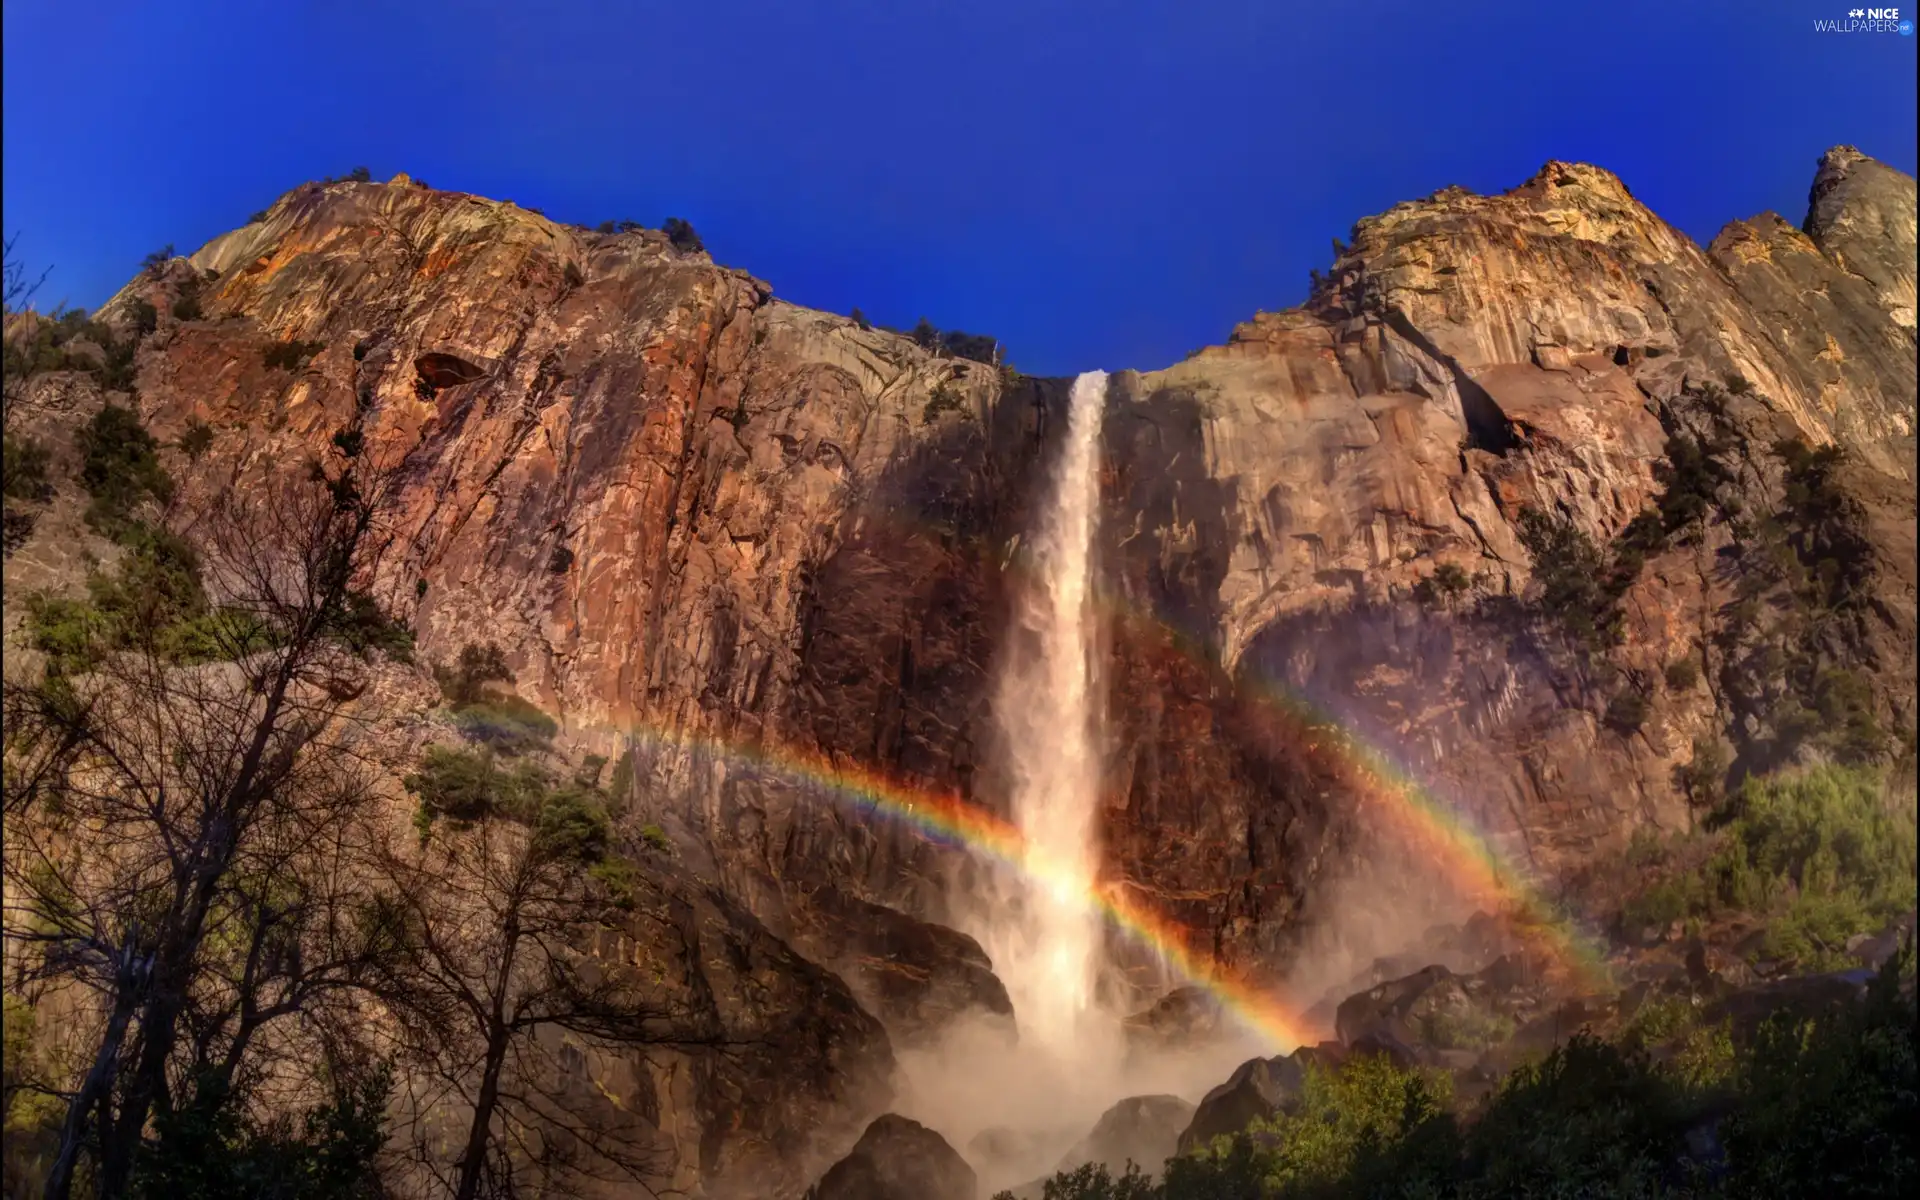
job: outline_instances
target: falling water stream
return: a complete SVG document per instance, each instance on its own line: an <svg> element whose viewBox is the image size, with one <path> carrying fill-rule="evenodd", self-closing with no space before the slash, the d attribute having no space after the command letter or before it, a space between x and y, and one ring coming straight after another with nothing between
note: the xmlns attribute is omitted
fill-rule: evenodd
<svg viewBox="0 0 1920 1200"><path fill-rule="evenodd" d="M1095 1002L1104 935L1103 918L1090 899L1100 870L1096 816L1102 778L1100 639L1093 601L1094 544L1099 497L1100 435L1107 395L1107 374L1091 371L1076 378L1070 393L1067 430L1026 548L1002 649L994 706L1012 819L1024 841L1020 870L990 873L990 886L957 902L965 926L983 945L1013 1004L1018 1041L1006 1040L1002 1026L961 1022L949 1028L939 1045L901 1053L905 1089L901 1111L938 1129L979 1170L983 1193L1045 1177L1109 1106L1127 1095L1198 1094L1247 1056L1229 1044L1210 1055L1171 1059L1129 1054L1118 1014Z"/></svg>
<svg viewBox="0 0 1920 1200"><path fill-rule="evenodd" d="M1012 816L1027 845L1022 893L988 927L988 951L1012 997L1023 1038L1057 1054L1084 1038L1090 1013L1100 934L1098 917L1086 901L1098 868L1093 821L1099 790L1100 765L1094 726L1097 699L1091 599L1092 549L1098 500L1100 431L1107 392L1107 375L1096 371L1080 375L1072 386L1065 444L1058 458L1043 515L1030 547L1031 573L1017 600L1014 649L1004 657L995 704L1009 774Z"/></svg>

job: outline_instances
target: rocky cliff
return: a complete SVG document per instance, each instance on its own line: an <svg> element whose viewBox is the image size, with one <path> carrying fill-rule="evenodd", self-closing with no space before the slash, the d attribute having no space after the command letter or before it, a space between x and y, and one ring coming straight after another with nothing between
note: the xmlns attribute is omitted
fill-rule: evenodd
<svg viewBox="0 0 1920 1200"><path fill-rule="evenodd" d="M1911 731L1914 633L1914 181L1845 147L1822 158L1803 228L1770 214L1732 224L1704 250L1666 225L1603 169L1559 162L1496 197L1450 189L1363 221L1302 307L1255 316L1219 345L1160 372L1116 376L1105 425L1101 553L1108 605L1109 762L1103 828L1112 883L1186 928L1196 945L1240 970L1284 974L1354 872L1391 861L1421 866L1350 756L1327 752L1330 725L1386 755L1480 827L1524 872L1560 878L1640 825L1685 823L1684 769L1706 743L1729 746L1733 770L1820 748L1785 744L1776 709L1742 691L1749 644L1727 632L1745 574L1738 552L1795 493L1787 439L1845 450L1834 477L1871 586L1811 651L1869 665L1854 706L1881 731ZM431 189L404 178L298 187L254 222L135 282L103 311L110 321L144 298L163 315L136 358L139 407L163 441L205 422L212 446L175 467L183 513L215 488L269 486L362 409L376 460L395 466L396 542L381 589L435 660L483 637L505 648L522 694L559 718L578 749L631 757L639 799L628 821L662 826L738 918L838 973L899 1042L949 1011L1008 1007L977 946L955 933L965 857L778 768L824 762L1000 807L989 689L1020 539L1063 425L1066 381L1025 378L772 297L767 285L645 230L599 235L506 203ZM1614 563L1617 632L1601 646L1564 633L1543 594L1526 511L1549 515ZM1706 447L1728 476L1715 517L1647 544L1629 532L1676 490L1675 438ZM713 1122L680 1178L723 1172L739 1125L701 1100ZM168 316L183 288L198 290L198 319ZM1419 894L1422 871L1408 869L1388 893ZM1667 669L1697 660L1702 683Z"/></svg>

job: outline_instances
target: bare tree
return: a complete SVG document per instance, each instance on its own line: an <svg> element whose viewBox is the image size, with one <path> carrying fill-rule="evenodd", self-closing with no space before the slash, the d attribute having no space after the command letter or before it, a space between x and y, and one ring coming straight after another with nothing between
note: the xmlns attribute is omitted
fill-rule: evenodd
<svg viewBox="0 0 1920 1200"><path fill-rule="evenodd" d="M84 1156L99 1195L122 1195L155 1113L179 1106L193 1067L230 1081L267 1025L329 989L352 985L368 938L346 919L342 891L290 866L337 855L371 792L354 770L343 719L374 649L399 647L368 593L382 547L379 479L360 469L358 429L337 436L333 460L287 486L231 491L199 531L209 584L225 603L200 633L216 647L199 665L183 663L160 613L135 609L116 626L90 671L6 682L8 947L11 957L98 1020L87 1067L70 1094L45 1195L67 1197Z"/></svg>
<svg viewBox="0 0 1920 1200"><path fill-rule="evenodd" d="M657 1165L653 1155L584 1117L566 1093L565 1070L553 1057L558 1034L588 1048L715 1047L725 1040L712 1023L662 995L663 989L630 966L595 952L618 940L627 921L649 919L632 912L635 878L625 861L608 853L609 826L597 791L577 784L554 788L530 769L502 770L490 757L435 749L409 786L421 795L425 835L390 852L385 867L411 951L389 982L413 1074L415 1106L426 1115L463 1114L449 1136L451 1155L435 1149L443 1130L418 1130L419 1166L439 1190L460 1200L518 1194L523 1176L615 1178L644 1185Z"/></svg>

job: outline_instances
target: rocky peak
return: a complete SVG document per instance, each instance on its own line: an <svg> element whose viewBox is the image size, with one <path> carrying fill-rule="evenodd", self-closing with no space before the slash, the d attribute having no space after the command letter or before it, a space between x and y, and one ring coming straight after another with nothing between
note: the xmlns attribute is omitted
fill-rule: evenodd
<svg viewBox="0 0 1920 1200"><path fill-rule="evenodd" d="M1809 197L1809 208L1802 228L1838 265L1868 281L1894 325L1911 333L1915 329L1916 193L1915 180L1861 153L1852 146L1836 146L1822 156Z"/></svg>

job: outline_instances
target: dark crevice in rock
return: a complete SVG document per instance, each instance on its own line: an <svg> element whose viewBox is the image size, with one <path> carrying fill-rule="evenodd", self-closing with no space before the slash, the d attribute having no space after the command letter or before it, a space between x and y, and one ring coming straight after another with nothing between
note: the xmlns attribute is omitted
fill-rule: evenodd
<svg viewBox="0 0 1920 1200"><path fill-rule="evenodd" d="M1387 310L1383 315L1390 328L1450 372L1461 400L1462 414L1468 429L1468 447L1485 451L1503 457L1521 445L1513 423L1493 398L1453 357L1442 352L1401 313L1395 310Z"/></svg>
<svg viewBox="0 0 1920 1200"><path fill-rule="evenodd" d="M477 381L487 374L484 368L452 354L435 352L421 355L415 359L415 367L421 379L430 387L437 390L458 386Z"/></svg>

